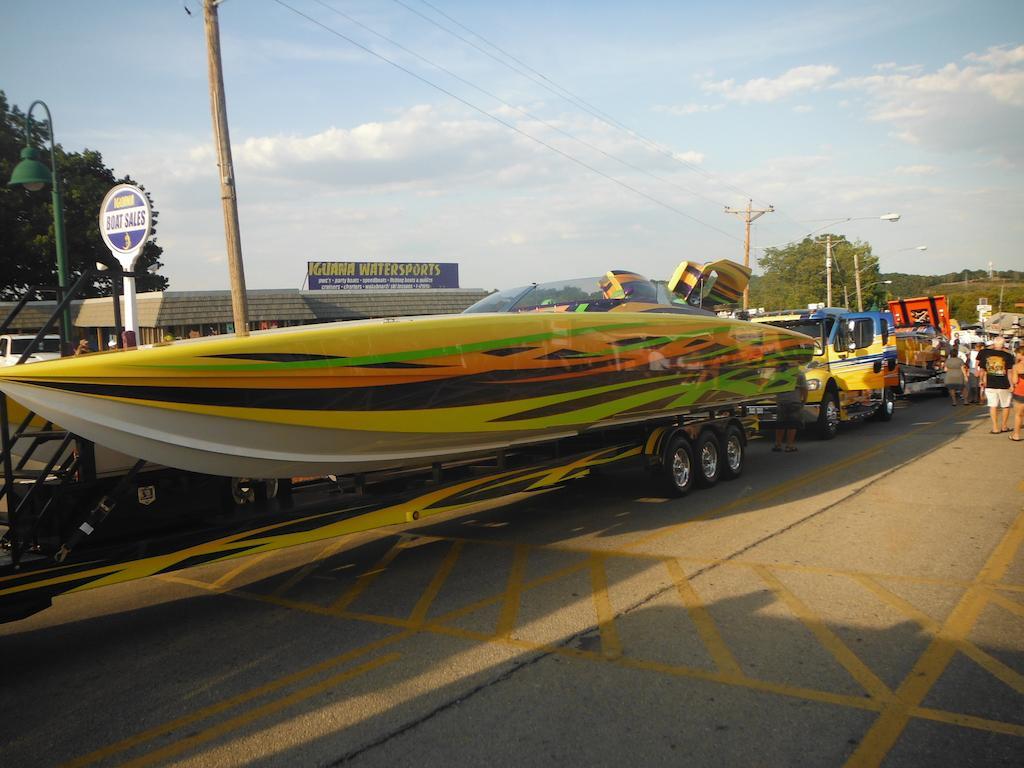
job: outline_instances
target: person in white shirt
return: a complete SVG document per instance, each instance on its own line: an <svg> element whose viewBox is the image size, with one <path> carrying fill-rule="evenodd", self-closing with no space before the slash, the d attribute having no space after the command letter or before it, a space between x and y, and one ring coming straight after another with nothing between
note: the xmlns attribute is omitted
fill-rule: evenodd
<svg viewBox="0 0 1024 768"><path fill-rule="evenodd" d="M978 355L983 347L981 343L977 343L970 349L967 360L968 366L967 404L974 403L980 404L982 396L979 389L979 380L977 362Z"/></svg>

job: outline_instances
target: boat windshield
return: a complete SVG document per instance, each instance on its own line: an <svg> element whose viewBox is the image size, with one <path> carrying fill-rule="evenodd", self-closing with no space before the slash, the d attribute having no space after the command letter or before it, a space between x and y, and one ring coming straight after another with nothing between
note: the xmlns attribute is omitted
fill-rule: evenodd
<svg viewBox="0 0 1024 768"><path fill-rule="evenodd" d="M547 311L605 311L625 303L634 302L680 306L676 303L663 300L657 285L646 279L632 277L633 273L613 273L619 280L609 281L608 276L601 277L579 278L536 284L495 292L467 308L463 313Z"/></svg>
<svg viewBox="0 0 1024 768"><path fill-rule="evenodd" d="M38 353L60 353L60 340L56 337L45 337L33 347L33 352ZM18 355L22 354L31 347L32 338L16 338L11 340L11 353Z"/></svg>
<svg viewBox="0 0 1024 768"><path fill-rule="evenodd" d="M815 320L805 319L771 322L772 325L790 330L809 336L814 340L815 354L821 354L824 350L825 341L831 333L832 326L834 321L830 318L826 320Z"/></svg>

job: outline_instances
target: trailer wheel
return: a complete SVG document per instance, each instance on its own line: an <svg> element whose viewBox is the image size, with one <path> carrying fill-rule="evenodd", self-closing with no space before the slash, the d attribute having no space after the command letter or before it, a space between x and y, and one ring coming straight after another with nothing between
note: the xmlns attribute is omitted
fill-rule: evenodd
<svg viewBox="0 0 1024 768"><path fill-rule="evenodd" d="M875 416L878 421L887 422L892 420L895 410L895 393L889 388L885 388L883 394L883 400Z"/></svg>
<svg viewBox="0 0 1024 768"><path fill-rule="evenodd" d="M821 403L816 428L819 439L826 440L834 438L838 431L840 420L840 413L838 397L835 391L831 390L826 393Z"/></svg>
<svg viewBox="0 0 1024 768"><path fill-rule="evenodd" d="M906 391L906 379L904 371L901 366L898 372L898 385L897 390L900 395L905 395Z"/></svg>
<svg viewBox="0 0 1024 768"><path fill-rule="evenodd" d="M725 432L723 443L723 460L721 464L721 480L731 480L739 477L743 472L745 460L745 449L742 431L735 425L730 425Z"/></svg>
<svg viewBox="0 0 1024 768"><path fill-rule="evenodd" d="M665 451L659 472L661 484L666 492L671 495L680 497L686 495L693 487L697 473L693 450L685 434L681 432L671 439Z"/></svg>
<svg viewBox="0 0 1024 768"><path fill-rule="evenodd" d="M717 437L711 429L705 429L698 438L694 447L694 454L697 461L696 466L696 482L701 487L711 487L717 482L720 476L722 467L722 451Z"/></svg>

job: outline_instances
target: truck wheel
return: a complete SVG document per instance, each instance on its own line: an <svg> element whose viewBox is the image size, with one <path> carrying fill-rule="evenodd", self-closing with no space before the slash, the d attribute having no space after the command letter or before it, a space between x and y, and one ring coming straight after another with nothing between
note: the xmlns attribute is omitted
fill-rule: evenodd
<svg viewBox="0 0 1024 768"><path fill-rule="evenodd" d="M745 459L745 449L742 431L736 425L730 425L725 432L723 443L723 460L721 464L721 480L731 480L740 476L743 472Z"/></svg>
<svg viewBox="0 0 1024 768"><path fill-rule="evenodd" d="M897 390L900 395L904 395L906 392L906 378L904 372L901 367L898 373L898 386Z"/></svg>
<svg viewBox="0 0 1024 768"><path fill-rule="evenodd" d="M661 485L668 494L680 497L685 495L692 489L697 473L693 450L685 434L679 432L669 443L664 454L660 472Z"/></svg>
<svg viewBox="0 0 1024 768"><path fill-rule="evenodd" d="M878 420L884 422L891 421L894 415L895 409L895 393L889 388L885 388L883 395L883 400L878 410L875 415Z"/></svg>
<svg viewBox="0 0 1024 768"><path fill-rule="evenodd" d="M826 440L834 438L838 431L840 420L840 413L838 397L834 390L826 393L821 403L816 428L819 439Z"/></svg>
<svg viewBox="0 0 1024 768"><path fill-rule="evenodd" d="M694 446L694 454L697 461L696 466L697 471L696 482L701 487L711 487L717 482L721 473L722 463L722 451L717 437L711 429L705 429L699 436Z"/></svg>

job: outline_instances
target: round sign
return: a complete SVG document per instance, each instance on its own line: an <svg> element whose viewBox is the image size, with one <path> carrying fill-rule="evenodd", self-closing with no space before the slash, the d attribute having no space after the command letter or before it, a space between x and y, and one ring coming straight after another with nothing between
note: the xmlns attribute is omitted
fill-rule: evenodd
<svg viewBox="0 0 1024 768"><path fill-rule="evenodd" d="M150 235L152 222L152 210L147 197L141 190L132 185L122 184L111 189L106 195L101 206L99 218L100 231L106 245L115 256L138 256Z"/></svg>

